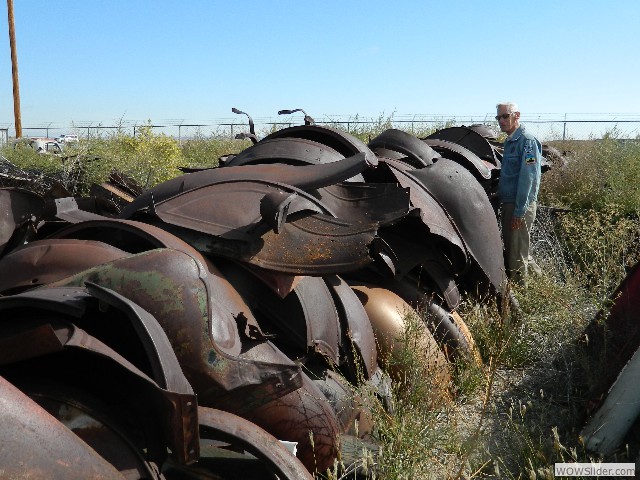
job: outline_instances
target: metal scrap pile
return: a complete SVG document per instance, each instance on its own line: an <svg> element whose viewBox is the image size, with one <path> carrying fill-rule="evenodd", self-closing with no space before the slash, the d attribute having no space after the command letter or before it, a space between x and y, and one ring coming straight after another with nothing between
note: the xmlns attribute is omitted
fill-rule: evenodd
<svg viewBox="0 0 640 480"><path fill-rule="evenodd" d="M500 298L505 281L501 242L493 202L502 151L490 129L480 126L447 128L422 140L398 130L387 130L367 145L345 132L310 124L274 132L217 168L192 171L140 193L117 181L96 187L91 198L53 198L25 188L0 188L0 380L2 467L10 475L28 470L33 478L203 478L204 472L228 479L232 474L221 469L221 445L251 452L261 466L283 478L304 478L332 467L349 440L371 441L372 419L366 403L353 394L353 387L367 382L389 408L391 382L403 373L391 362L407 313L426 311L421 343L443 397L449 395L449 362L460 354L478 357L471 334L456 311L463 294ZM277 439L298 443L295 457Z"/></svg>

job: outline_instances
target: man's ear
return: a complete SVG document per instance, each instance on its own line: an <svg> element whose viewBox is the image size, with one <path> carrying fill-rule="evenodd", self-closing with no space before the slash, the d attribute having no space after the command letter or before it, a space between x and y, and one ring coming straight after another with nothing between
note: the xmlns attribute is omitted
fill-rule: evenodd
<svg viewBox="0 0 640 480"><path fill-rule="evenodd" d="M520 112L513 112L516 114L514 115L516 119L519 119L520 117Z"/></svg>

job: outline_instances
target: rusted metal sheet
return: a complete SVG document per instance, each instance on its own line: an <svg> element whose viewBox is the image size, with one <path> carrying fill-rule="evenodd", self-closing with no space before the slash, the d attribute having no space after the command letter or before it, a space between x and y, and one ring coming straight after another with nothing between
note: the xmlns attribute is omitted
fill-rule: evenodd
<svg viewBox="0 0 640 480"><path fill-rule="evenodd" d="M414 267L409 271L405 271L402 276L397 275L393 278L384 278L374 275L369 270L349 277L362 281L370 282L394 292L414 308L419 308L436 293L451 312L460 305L461 295L456 282L457 278L451 270L450 262L444 253L432 244L425 247L421 244L409 243L402 243L402 247L406 249L411 248L416 245L415 249L421 254L408 259ZM399 262L408 255L403 254L400 258ZM391 247L395 249L395 244L391 242ZM400 268L404 267L400 262Z"/></svg>
<svg viewBox="0 0 640 480"><path fill-rule="evenodd" d="M171 448L172 454L180 463L190 463L198 457L197 430L197 402L190 385L185 378L164 332L151 315L115 292L95 286L88 286L86 290L72 287L42 289L8 297L0 298L0 309L2 313L3 341L4 347L0 364L6 368L23 360L46 356L47 361L39 363L37 369L31 372L53 379L59 377L55 372L64 373L65 378L72 379L74 373L84 374L80 381L88 384L96 366L88 367L89 363L83 363L73 366L73 356L60 357L63 362L72 361L72 365L60 366L50 354L65 348L91 356L99 362L117 365L116 370L134 382L130 386L136 391L133 402L146 401L151 416L158 415L165 443ZM107 311L111 306L127 321L133 337L141 341L144 361L131 350L128 355L131 360L118 353L89 332L102 336L111 343L118 342L96 324L96 310ZM25 312L32 312L31 321L24 321ZM68 320L82 324L88 331L79 328ZM132 341L132 337L122 336L120 342ZM111 320L116 325L116 315L112 311ZM118 349L126 354L126 346L120 345ZM58 319L60 314L64 314L69 320ZM43 337L51 339L46 343L38 339ZM108 383L108 379L101 379L102 383ZM94 298L102 302L99 306Z"/></svg>
<svg viewBox="0 0 640 480"><path fill-rule="evenodd" d="M409 172L409 174L422 184L438 201L453 221L458 232L471 256L480 269L466 279L474 285L470 290L478 284L480 293L488 288L487 281L496 293L501 293L506 280L501 238L497 222L493 213L493 209L485 192L475 178L470 173L455 162L447 159L441 159L432 166Z"/></svg>
<svg viewBox="0 0 640 480"><path fill-rule="evenodd" d="M228 409L237 412L263 404L298 387L300 371L289 359L260 337L249 338L242 356L242 345L236 323L251 324L249 307L239 311L235 319L221 330L219 325L213 326L221 320L211 317L208 307L216 298L212 295L224 296L224 291L212 292L207 273L196 260L185 252L165 249L145 252L96 267L52 285L82 285L89 282L108 288L125 296L131 301L153 314L168 336L181 366L203 405ZM228 350L238 351L237 356L228 354L218 344L218 340ZM213 337L217 327L217 336Z"/></svg>
<svg viewBox="0 0 640 480"><path fill-rule="evenodd" d="M436 302L430 302L425 306L428 312L427 319L427 326L438 343L442 347L446 357L450 361L454 363L461 358L474 361L481 366L482 362L481 357L471 334L468 328L460 316L455 312L449 312Z"/></svg>
<svg viewBox="0 0 640 480"><path fill-rule="evenodd" d="M0 451L0 461L4 478L28 478L36 480L66 479L71 480L80 479L121 480L126 478L96 452L27 396L0 375L0 443L3 447Z"/></svg>
<svg viewBox="0 0 640 480"><path fill-rule="evenodd" d="M145 458L140 450L132 441L134 435L122 428L118 414L114 415L112 410L104 407L104 400L90 394L77 386L69 387L63 382L55 382L39 379L29 379L24 383L21 378L19 385L23 392L36 402L77 437L86 443L91 449L119 471L127 478L153 478L157 476L158 467L156 463ZM151 417L151 408L147 413Z"/></svg>
<svg viewBox="0 0 640 480"><path fill-rule="evenodd" d="M377 353L374 333L368 316L358 299L349 286L341 277L333 275L324 277L325 282L331 292L342 322L342 329L346 334L346 338L343 337L342 344L343 356L348 359L347 371L351 368L349 379L354 383L358 384L358 373L368 380L375 374L378 368Z"/></svg>
<svg viewBox="0 0 640 480"><path fill-rule="evenodd" d="M202 256L183 240L168 232L156 226L145 223L129 220L113 219L104 217L98 220L92 220L66 226L59 229L49 235L48 239L73 239L103 242L129 253L139 253L158 248L169 248L182 251L187 251L198 256L202 261Z"/></svg>
<svg viewBox="0 0 640 480"><path fill-rule="evenodd" d="M434 139L424 139L425 143L438 151L445 158L455 161L467 169L480 181L485 184L493 178L497 178L499 169L487 161L484 161L469 149L452 142L446 140Z"/></svg>
<svg viewBox="0 0 640 480"><path fill-rule="evenodd" d="M383 163L389 167L389 171L403 188L409 188L411 204L419 210L421 220L427 226L430 233L441 238L449 245L448 250L454 274L462 272L467 267L467 249L452 221L441 204L422 182L412 174L413 170L408 169L406 165L392 160L388 160Z"/></svg>
<svg viewBox="0 0 640 480"><path fill-rule="evenodd" d="M348 157L361 152L365 154L365 159L368 165L373 166L377 165L378 161L375 155L362 141L350 134L340 130L325 126L311 125L305 125L282 129L270 134L261 141L265 141L278 138L298 138L310 140L329 146L344 156Z"/></svg>
<svg viewBox="0 0 640 480"><path fill-rule="evenodd" d="M183 193L155 205L154 212L163 222L230 240L249 242L258 238L269 229L280 230L284 225L289 214L301 213L306 214L330 214L315 198L302 191L272 182L239 180L231 182L212 184ZM280 204L282 208L279 213Z"/></svg>
<svg viewBox="0 0 640 480"><path fill-rule="evenodd" d="M469 150L482 160L491 164L496 167L500 167L500 162L491 143L485 135L491 135L491 132L486 129L468 127L464 126L458 126L441 129L424 138L423 140L443 140L454 143Z"/></svg>
<svg viewBox="0 0 640 480"><path fill-rule="evenodd" d="M237 292L229 283L213 263L184 241L168 232L157 227L136 221L113 219L98 220L68 226L55 232L54 237L59 238L103 239L119 249L126 249L132 253L140 253L159 248L167 248L184 252L191 258L200 271L199 275L206 278L205 285L209 294L207 306L211 319L210 326L212 339L223 352L234 356L238 354L242 348L238 335L238 326L237 319L244 318L247 329L256 329L257 325L248 308ZM148 269L153 271L153 265L149 265Z"/></svg>
<svg viewBox="0 0 640 480"><path fill-rule="evenodd" d="M358 407L327 368L335 364L354 385L365 380L390 404L390 386L380 371L370 314L378 327L399 330L403 325L398 310L401 295L421 303L427 293L438 292L445 303L428 303L430 330L424 337L442 343L449 358L477 351L463 321L452 310L460 301L458 284L475 291L477 286L500 293L504 274L497 223L483 188L490 193L499 166L498 151L471 128L455 143L440 145L452 159L438 157L436 149L404 132L388 130L369 144L378 154L391 156L379 162L371 148L347 133L310 124L276 132L247 150L229 159L224 168L200 170L159 185L133 199L109 187L88 199L66 197L51 203L50 213L30 204L21 228L13 217L0 221L9 228L4 260L0 260L0 292L30 291L0 299L0 311L17 319L26 312L38 314L10 332L0 327L0 372L18 376L27 359L53 358L44 371L57 381L65 371L74 380L85 379L96 394L101 381L106 394L122 395L152 441L147 448L160 464L169 447L183 466L194 460L194 403L185 405L196 393L201 404L238 413L278 438L299 442L300 457L309 471L331 467L338 454L339 434L350 433L355 419L370 423L370 412ZM370 315L351 288L337 274L373 277L381 283L368 289ZM230 282L211 260L223 257L220 266L233 264L241 274ZM125 207L119 219L109 219L112 195L119 194L118 208ZM256 455L276 463L284 459L260 444ZM126 393L109 374L126 371ZM91 358L78 373L68 358ZM300 359L317 378L307 377L293 360ZM105 372L106 379L88 377L89 368ZM101 443L112 442L106 428L98 430ZM276 473L294 477L299 465ZM384 281L396 286L396 295L381 288ZM210 421L210 431L229 432ZM57 217L72 224L65 226L47 219ZM32 217L46 219L38 231ZM276 329L279 336L272 344L269 338ZM77 357L66 357L68 351L79 352ZM363 436L372 428L361 425ZM69 258L75 245L77 258ZM91 414L78 417L90 422Z"/></svg>
<svg viewBox="0 0 640 480"><path fill-rule="evenodd" d="M256 425L242 418L227 412L199 406L198 413L202 439L210 439L227 442L235 447L240 447L260 459L272 473L282 480L312 480L313 477L300 461L287 450L275 437Z"/></svg>
<svg viewBox="0 0 640 480"><path fill-rule="evenodd" d="M34 229L38 220L42 218L42 213L44 209L44 201L42 197L27 190L12 188L0 188L0 256L5 252L24 242L29 236L29 232Z"/></svg>
<svg viewBox="0 0 640 480"><path fill-rule="evenodd" d="M210 185L237 181L252 182L267 182L280 185L284 188L290 188L302 190L316 189L348 179L371 166L370 160L364 153L357 153L340 161L324 164L297 166L278 164L243 165L231 168L220 168L210 169L183 175L167 181L152 188L138 197L120 214L119 218L131 218L137 211L152 208L155 203L159 203L182 193Z"/></svg>
<svg viewBox="0 0 640 480"><path fill-rule="evenodd" d="M391 375L395 381L405 381L413 375L404 370L405 365L401 360L408 350L414 352L417 357L421 359L417 364L420 368L424 367L423 377L433 380L433 391L440 396L440 401L450 400L451 377L448 364L442 351L425 325L423 331L412 329L415 333L407 337L407 321L412 321L407 317L414 316L413 320L419 326L421 321L413 308L393 292L377 286L368 284L351 282L350 286L355 292L365 309L373 327L375 334L381 364Z"/></svg>
<svg viewBox="0 0 640 480"><path fill-rule="evenodd" d="M377 224L350 223L324 214L297 216L282 222L259 222L262 216L255 210L261 208L251 203L244 203L247 193L238 192L239 185L233 184L231 190L220 190L215 186L205 187L201 190L188 192L157 206L156 213L163 221L182 228L167 228L204 253L227 257L252 264L263 268L296 275L318 275L342 272L363 267L374 261L377 253L372 247L381 241L376 238ZM232 191L238 194L236 201L229 204L242 207L245 219L253 218L259 221L246 226L246 222L240 222L237 215L225 215L228 222L216 221L204 215L203 211L223 192L227 202ZM246 190L253 190L254 184ZM239 222L234 228L233 221Z"/></svg>
<svg viewBox="0 0 640 480"><path fill-rule="evenodd" d="M303 385L298 389L261 407L246 412L242 416L268 431L277 438L298 442L298 451L297 456L310 472L318 471L323 472L332 467L338 455L340 430L338 420L330 405L318 387L303 373Z"/></svg>
<svg viewBox="0 0 640 480"><path fill-rule="evenodd" d="M387 151L399 153L404 156L403 160L414 168L421 168L432 164L441 156L435 150L416 137L406 132L395 129L387 129L368 143L369 148L370 148L379 155L384 156Z"/></svg>
<svg viewBox="0 0 640 480"><path fill-rule="evenodd" d="M322 279L318 277L300 277L291 292L283 298L278 295L264 282L264 278L256 275L254 271L232 262L218 262L219 267L227 279L240 294L257 317L263 330L269 332L277 346L291 356L302 358L309 354L316 352L327 358L332 365L340 364L339 351L342 336L340 321L330 293Z"/></svg>
<svg viewBox="0 0 640 480"><path fill-rule="evenodd" d="M244 165L272 163L281 163L291 165L301 165L331 163L342 160L345 157L332 148L318 142L301 138L292 138L286 137L260 141L251 147L244 150L225 163L225 167Z"/></svg>
<svg viewBox="0 0 640 480"><path fill-rule="evenodd" d="M99 220L108 216L114 216L119 212L115 205L100 198L95 197L83 198L66 197L47 201L45 207L49 210L51 215L70 223L76 223L84 221Z"/></svg>
<svg viewBox="0 0 640 480"><path fill-rule="evenodd" d="M497 138L498 134L494 128L488 125L484 124L473 124L467 127L479 134L490 142L497 142Z"/></svg>
<svg viewBox="0 0 640 480"><path fill-rule="evenodd" d="M6 295L56 281L97 265L128 256L128 253L105 243L92 240L60 239L46 239L31 242L7 254L0 262L0 294Z"/></svg>
<svg viewBox="0 0 640 480"><path fill-rule="evenodd" d="M397 222L410 212L410 200L409 191L394 184L374 183L341 183L318 189L315 194L322 204L337 218L353 222L368 223L377 223L384 225Z"/></svg>
<svg viewBox="0 0 640 480"><path fill-rule="evenodd" d="M325 370L321 376L311 379L327 399L338 418L341 434L353 436L360 438L370 438L374 428L374 421L372 412L366 407L367 403L364 399L353 390L352 385L343 377L338 373L331 370Z"/></svg>

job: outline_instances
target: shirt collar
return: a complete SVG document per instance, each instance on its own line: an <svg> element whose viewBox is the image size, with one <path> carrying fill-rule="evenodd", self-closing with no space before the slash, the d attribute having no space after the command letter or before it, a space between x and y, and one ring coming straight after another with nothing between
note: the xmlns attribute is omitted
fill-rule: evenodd
<svg viewBox="0 0 640 480"><path fill-rule="evenodd" d="M513 141L518 139L524 130L524 126L522 125L520 125L512 134L507 137L506 141Z"/></svg>

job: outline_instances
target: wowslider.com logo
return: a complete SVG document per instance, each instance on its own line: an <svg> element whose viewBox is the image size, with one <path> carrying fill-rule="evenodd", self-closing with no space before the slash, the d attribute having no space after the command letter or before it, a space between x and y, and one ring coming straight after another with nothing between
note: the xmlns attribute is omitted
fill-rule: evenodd
<svg viewBox="0 0 640 480"><path fill-rule="evenodd" d="M635 463L554 463L554 475L557 477L565 477L580 476L587 477L591 476L598 477L606 476L613 477L635 477Z"/></svg>

